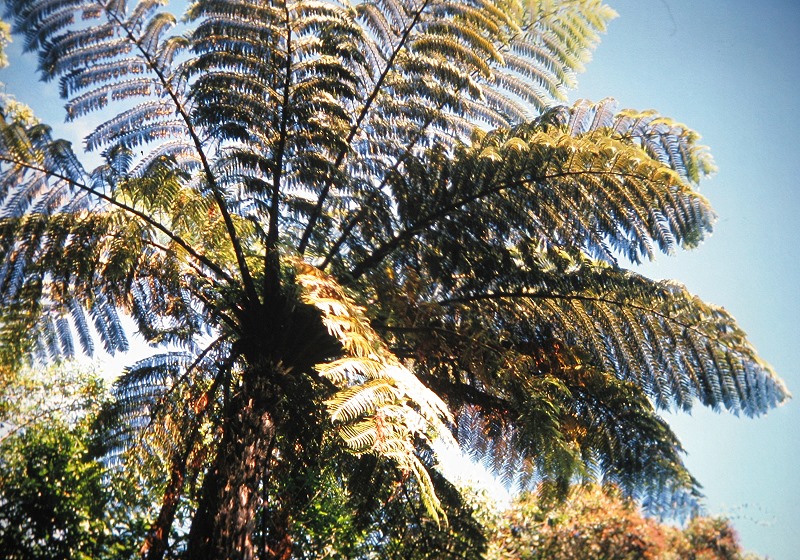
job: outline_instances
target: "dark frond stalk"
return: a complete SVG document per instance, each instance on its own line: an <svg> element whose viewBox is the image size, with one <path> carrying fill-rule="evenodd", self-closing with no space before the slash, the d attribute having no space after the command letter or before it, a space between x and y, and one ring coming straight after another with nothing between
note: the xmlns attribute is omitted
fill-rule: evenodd
<svg viewBox="0 0 800 560"><path fill-rule="evenodd" d="M615 307L632 309L651 314L684 329L691 331L704 338L709 336L695 325L683 322L657 309L628 301L622 301L600 296L590 296L578 294L566 294L554 292L541 293L522 290L520 291L503 291L444 299L436 302L441 305L463 304L472 302L508 299L547 299L567 301L577 301L608 304Z"/></svg>
<svg viewBox="0 0 800 560"><path fill-rule="evenodd" d="M423 335L427 334L432 335L440 334L457 338L463 337L463 334L456 331L439 327L427 326L403 326L372 324L373 328L378 332L405 333L414 333ZM504 354L504 349L500 346L487 343L479 340L469 339L469 344L486 350L500 356ZM398 350L393 350L396 354Z"/></svg>
<svg viewBox="0 0 800 560"><path fill-rule="evenodd" d="M270 204L270 212L265 255L264 286L264 298L265 302L272 298L276 297L280 289L280 268L279 255L277 248L279 237L279 216L280 192L288 130L292 68L292 31L288 6L284 5L286 30L286 58L279 140L275 158L275 167Z"/></svg>
<svg viewBox="0 0 800 560"><path fill-rule="evenodd" d="M513 403L509 400L493 394L466 383L449 380L439 375L421 375L420 379L427 385L438 392L449 396L451 400L450 405L454 407L468 403L476 406L484 410L488 410L507 415L514 407Z"/></svg>
<svg viewBox="0 0 800 560"><path fill-rule="evenodd" d="M505 190L522 186L529 183L534 183L543 180L534 178L497 185L482 190L470 196L464 197L449 204L440 207L436 211L422 217L412 226L403 230L380 245L366 258L354 266L350 274L350 280L354 281L366 272L379 264L391 253L405 242L409 241L419 234L425 231L429 226L446 217L451 213L457 211L466 205Z"/></svg>
<svg viewBox="0 0 800 560"><path fill-rule="evenodd" d="M429 214L421 217L415 224L401 231L380 245L366 258L354 266L350 274L350 282L356 280L366 272L379 264L391 253L424 231L431 225L470 204L507 190L534 184L541 183L560 178L583 176L618 176L646 180L647 178L636 174L611 171L581 170L550 173L537 177L528 178L496 184L442 206Z"/></svg>
<svg viewBox="0 0 800 560"><path fill-rule="evenodd" d="M332 170L338 169L344 161L350 148L351 143L360 129L363 121L369 112L382 87L384 82L394 67L394 61L406 46L407 41L431 0L425 0L415 13L411 21L404 31L396 47L387 61L386 65L375 85L370 93L349 132L342 149L339 153L333 165ZM321 192L304 231L298 246L298 252L302 256L306 250L312 231L321 215L324 203L333 185L333 176L326 183Z"/></svg>
<svg viewBox="0 0 800 560"><path fill-rule="evenodd" d="M203 303L210 312L213 318L227 325L231 330L231 332L237 332L239 325L235 319L227 314L219 310L216 303L200 290L194 288L190 288L190 293L199 301Z"/></svg>
<svg viewBox="0 0 800 560"><path fill-rule="evenodd" d="M379 186L369 198L363 202L361 208L349 221L342 230L339 236L328 251L322 263L319 268L324 271L337 254L352 232L352 231L361 221L378 195L386 186L389 176L396 171L412 153L413 149L422 138L424 131L432 122L432 117L429 117L417 133L416 137L405 147L405 151L394 163L387 173ZM442 109L441 103L438 110Z"/></svg>
<svg viewBox="0 0 800 560"><path fill-rule="evenodd" d="M367 213L371 204L386 185L386 180L384 180L376 191L362 204L361 208L351 219L342 230L340 234L327 253L322 263L319 268L324 271L339 251L350 235L352 231L365 216ZM410 152L410 148L404 156L398 159L391 171L395 171Z"/></svg>
<svg viewBox="0 0 800 560"><path fill-rule="evenodd" d="M148 52L125 24L110 7L111 4L106 5L99 4L108 16L123 30L127 37L137 48L168 94L178 113L185 124L201 163L211 191L224 222L228 236L234 250L245 291L251 302L255 304L259 301L254 282L246 262L243 249L232 218L218 184L204 149L203 144L194 127L191 119L186 109L164 74Z"/></svg>
<svg viewBox="0 0 800 560"><path fill-rule="evenodd" d="M418 130L414 139L406 146L404 152L394 163L373 195L368 200L364 202L361 209L345 226L342 230L340 235L330 248L325 257L323 262L320 266L320 270L325 270L350 235L352 231L365 215L378 193L382 191L385 187L389 176L399 168L412 153L413 149L422 138L426 129L433 122L433 116L429 116ZM440 102L437 107L437 111L442 111L444 107L444 103ZM471 73L474 76L476 72Z"/></svg>

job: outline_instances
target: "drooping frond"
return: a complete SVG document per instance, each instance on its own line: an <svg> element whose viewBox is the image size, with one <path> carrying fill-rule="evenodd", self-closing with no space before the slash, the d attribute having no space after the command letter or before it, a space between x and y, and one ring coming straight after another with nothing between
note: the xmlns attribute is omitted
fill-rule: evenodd
<svg viewBox="0 0 800 560"><path fill-rule="evenodd" d="M112 299L88 280L102 250L98 243L107 235L109 216L90 214L85 182L88 177L68 143L51 139L49 128L36 122L24 122L11 115L0 122L0 300L8 312L4 314L0 327L9 352L4 352L3 364L12 366L31 356L47 361L74 356L73 325L84 351L91 352L94 347L91 323L108 351L125 350L128 344Z"/></svg>
<svg viewBox="0 0 800 560"><path fill-rule="evenodd" d="M83 168L68 142L53 139L47 126L15 117L12 111L0 124L0 295L5 306L17 309L3 318L2 328L8 340L16 340L9 354L16 362L29 353L19 344L34 344L36 357L51 360L73 356L72 332L78 335L81 350L91 354L94 348L93 338L98 335L107 352L126 351L128 342L119 317L119 310L132 315L144 336L151 342L184 344L204 326L191 300L194 288L183 273L188 268L206 267L225 276L224 272L209 258L232 263L229 245L220 240L226 233L220 219L209 219L212 197L197 192L185 180L187 176L173 157L159 157L145 164L141 176L129 176L132 157L129 150L118 148L105 152L105 163L89 173ZM187 257L195 263L180 262Z"/></svg>
<svg viewBox="0 0 800 560"><path fill-rule="evenodd" d="M158 420L163 407L168 405L164 398L172 388L191 361L191 355L180 353L169 353L144 359L125 370L122 375L115 383L113 391L114 403L105 413L102 421L107 422L108 428L117 432L115 437L105 433L104 441L109 447L109 456L132 449L143 443L143 436L148 429L152 429L156 432L153 441L162 443L168 446L175 443L176 434L169 430L168 422Z"/></svg>
<svg viewBox="0 0 800 560"><path fill-rule="evenodd" d="M611 373L596 369L592 366L561 354L563 362L545 365L528 356L518 356L519 364L498 372L492 397L467 385L452 381L447 392L458 405L459 442L465 450L510 484L521 489L531 489L545 481L552 482L554 487L564 490L577 481L602 481L620 486L626 493L641 500L652 514L680 516L695 512L698 508L699 484L687 471L682 460L682 447L665 422L657 415L649 401L634 383L620 381ZM455 373L442 364L436 372L438 377L451 377ZM542 343L537 357L552 356L552 349Z"/></svg>
<svg viewBox="0 0 800 560"><path fill-rule="evenodd" d="M457 560L481 558L485 551L487 539L480 503L476 503L474 496L482 494L454 485L435 469L435 456L430 450L421 452L421 460L431 472L431 480L447 517L447 524L440 523L420 514L423 506L418 486L415 481L399 479L392 465L373 456L363 455L352 460L341 470L345 475L349 503L355 513L353 521L356 527L364 528L366 535L362 541L342 543L344 550L339 550L348 558L373 558L377 560Z"/></svg>
<svg viewBox="0 0 800 560"><path fill-rule="evenodd" d="M26 48L39 50L39 67L44 79L60 78L60 93L68 101L66 108L68 120L74 120L90 112L106 109L112 102L122 112L98 128L87 140L87 148L91 150L104 147L135 148L170 137L187 136L187 122L179 113L185 111L172 67L174 53L186 43L180 38L168 38L164 35L176 22L172 15L159 11L161 3L157 0L143 0L130 9L126 2L103 3L90 0L78 0L65 2L22 1L9 3L16 29L26 33ZM143 98L144 102L133 105L121 103Z"/></svg>
<svg viewBox="0 0 800 560"><path fill-rule="evenodd" d="M494 287L455 289L453 293L417 274L408 274L395 288L385 284L379 290L376 329L385 335L398 354L414 362L419 378L456 409L459 442L510 482L529 484L552 478L564 487L574 478L611 480L642 501L653 513L681 515L696 509L697 484L686 471L681 459L681 446L653 407L690 409L695 399L712 408L725 407L737 414L758 415L788 399L788 391L766 363L760 360L731 316L722 309L704 303L675 282L657 282L583 256L556 251L539 254L538 261L497 270Z"/></svg>
<svg viewBox="0 0 800 560"><path fill-rule="evenodd" d="M437 303L414 300L413 296L424 296L428 284L411 277L396 292L381 290L381 302L394 310L390 318L378 321L375 328L385 336L399 355L414 362L419 378L456 410L459 443L509 483L525 486L550 478L565 488L574 478L613 480L632 494L647 500L653 512L679 514L696 507L696 484L683 467L680 443L657 414L639 380L618 378L617 365L585 351L586 340L607 340L606 334L583 325L554 330L553 326L567 322L568 313L555 308L545 317L513 298L488 306L474 302L441 301ZM583 271L573 270L574 278L580 278ZM549 310L546 300L538 304ZM379 309L376 317L385 317Z"/></svg>
<svg viewBox="0 0 800 560"><path fill-rule="evenodd" d="M195 197L205 196L211 199L221 217L226 239L237 260L238 270L251 288L249 275L234 222L213 174L209 158L214 147L203 144L202 131L193 122L185 75L175 65L174 55L188 45L183 37L166 37L167 32L175 23L175 17L160 10L161 4L158 0L143 0L130 7L124 2L105 3L88 0L61 2L23 0L9 3L9 9L14 18L16 28L26 34L26 48L39 50L40 70L45 79L61 77L61 95L67 99L66 111L69 119L79 118L90 112L114 108L119 112L96 128L86 139L87 150L103 150L102 155L109 160L122 153L137 161L136 167L120 173L94 173L90 182L83 176L83 200L125 206L125 201L114 200L114 192L123 180L142 176L168 161L182 165L187 173L179 177L184 193L192 191ZM132 219L155 226L174 241L180 237L147 208L134 208ZM218 262L201 258L205 266L226 276ZM42 170L50 182L60 177L47 175L61 169L44 166ZM183 249L192 253L189 242L180 243ZM69 181L75 181L75 175L70 167ZM192 175L197 170L203 170L202 176Z"/></svg>
<svg viewBox="0 0 800 560"><path fill-rule="evenodd" d="M357 264L349 272L355 277L368 273L391 284L409 277L408 271L387 278L378 266L397 258L396 268L414 268L421 276L416 281L438 291L440 301L493 300L503 299L490 294L516 294L522 297L484 309L474 316L515 317L508 323L551 324L560 339L586 348L603 368L640 383L659 405L689 406L693 394L704 403L756 415L785 399L785 390L768 367L760 362L731 317L721 309L706 305L677 285L650 283L641 277L576 257L576 250L615 263L618 251L635 262L659 248L667 252L677 245L695 245L709 228L714 217L707 203L686 181L711 167L704 148L695 145L696 134L648 113L631 125L631 111L612 118L607 103L594 107L580 102L572 112L554 111L532 125L489 134L481 141L452 155L433 149L423 161L409 160L391 182L396 198L396 220L383 232L372 222L369 230L351 229L347 252Z"/></svg>
<svg viewBox="0 0 800 560"><path fill-rule="evenodd" d="M702 404L715 408L724 407L736 413L759 415L788 398L786 387L758 356L733 318L723 309L703 302L677 283L649 280L637 274L599 263L568 256L562 253L542 260L550 269L531 270L527 283L514 277L514 289L500 281L496 288L444 298L441 302L452 308L447 313L472 315L478 309L468 310L473 304L481 308L479 314L489 313L498 318L498 336L505 331L535 332L537 325L546 325L556 338L587 353L593 363L625 380L634 382L661 407L677 406L688 410L696 397Z"/></svg>
<svg viewBox="0 0 800 560"><path fill-rule="evenodd" d="M500 472L541 477L547 472L613 479L633 494L641 491L653 510L692 508L696 486L680 462L680 446L651 406L689 408L694 400L749 415L760 414L785 400L789 393L767 365L760 360L731 316L722 309L703 303L678 284L651 281L617 267L619 255L633 262L679 246L695 246L711 228L714 216L706 200L692 188L698 178L714 169L695 132L652 113L617 112L611 100L595 105L580 101L574 108L554 108L529 125L490 133L452 152L441 146L408 160L388 181L394 207L379 219L362 210L333 244L326 262L356 286L368 286L377 329L388 337L396 354L414 363L418 376L453 406L462 406L475 423L471 431ZM543 339L557 341L581 367L566 368L551 355L534 352ZM628 403L625 415L616 416L622 402Z"/></svg>
<svg viewBox="0 0 800 560"><path fill-rule="evenodd" d="M326 402L332 418L347 446L356 454L371 453L393 460L403 470L411 473L418 482L426 509L437 520L441 510L429 474L415 454L414 438L430 441L438 437L445 437L450 433L445 423L452 420L446 405L394 357L377 334L373 332L364 313L334 280L317 269L298 261L295 264L298 285L303 289L302 299L319 310L328 332L340 342L343 348L344 357L317 366L319 374L342 388Z"/></svg>

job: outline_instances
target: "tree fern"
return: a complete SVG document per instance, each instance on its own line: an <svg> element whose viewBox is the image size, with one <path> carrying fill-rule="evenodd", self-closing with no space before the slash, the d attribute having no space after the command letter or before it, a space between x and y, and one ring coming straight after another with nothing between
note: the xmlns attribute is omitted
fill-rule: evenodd
<svg viewBox="0 0 800 560"><path fill-rule="evenodd" d="M101 163L89 170L73 147L11 103L0 123L0 359L10 369L35 356L48 360L94 350L98 340L110 353L127 349L126 314L142 337L160 350L122 375L104 425L119 458L145 448L164 471L162 504L142 553L161 559L180 503L195 504L186 554L193 557L292 555L291 514L309 508L330 465L379 464L409 484L406 513L421 503L432 520L453 508L438 497L429 444L450 431L514 482L606 477L659 508L671 499L694 499L697 487L680 462L680 446L654 408L701 404L758 415L789 395L726 311L703 303L678 284L650 281L621 266L698 244L711 229L715 214L694 187L714 166L693 130L653 112L619 111L612 100L560 105L614 11L597 0L519 2L515 0L376 0L367 2L199 0L188 7L178 36L175 19L158 1L9 0L9 13L28 50L37 50L42 79L58 80L69 122L98 112L103 122L84 139Z"/></svg>

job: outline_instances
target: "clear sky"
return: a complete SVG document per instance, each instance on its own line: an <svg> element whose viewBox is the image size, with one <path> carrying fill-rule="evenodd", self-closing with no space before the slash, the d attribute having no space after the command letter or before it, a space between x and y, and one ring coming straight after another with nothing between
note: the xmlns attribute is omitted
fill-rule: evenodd
<svg viewBox="0 0 800 560"><path fill-rule="evenodd" d="M614 96L623 108L654 109L701 132L720 169L716 176L701 184L701 192L710 199L720 218L711 237L697 250L660 258L643 269L648 276L678 279L706 301L725 306L746 330L763 358L770 362L797 397L779 409L754 420L696 408L691 415L669 416L688 453L687 464L704 486L709 513L729 515L735 522L746 548L777 560L800 559L800 277L800 181L800 4L792 0L745 1L651 0L606 0L619 13L587 67L572 98L598 99Z"/></svg>
<svg viewBox="0 0 800 560"><path fill-rule="evenodd" d="M607 0L619 13L580 80L573 99L615 97L624 108L655 109L699 131L712 150L720 170L714 178L703 183L700 190L711 200L720 218L713 235L698 250L660 258L643 270L648 276L678 279L706 300L724 306L735 315L765 359L771 363L799 398L759 419L738 418L697 408L691 415L669 416L688 452L687 464L704 485L709 513L727 515L734 520L746 548L777 560L793 560L800 557L800 438L800 246L795 239L800 226L800 186L796 178L800 160L800 5L791 0L724 0ZM10 50L12 68L0 72L0 80L42 115L62 104L53 101L54 84L38 85L28 66L20 63L17 44ZM88 127L67 133L77 143Z"/></svg>

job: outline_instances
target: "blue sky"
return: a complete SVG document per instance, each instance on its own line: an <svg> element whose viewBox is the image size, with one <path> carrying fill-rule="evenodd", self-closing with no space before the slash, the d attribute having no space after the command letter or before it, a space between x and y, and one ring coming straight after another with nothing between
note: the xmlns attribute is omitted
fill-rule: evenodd
<svg viewBox="0 0 800 560"><path fill-rule="evenodd" d="M706 300L726 307L739 321L766 360L770 362L800 399L800 300L797 280L800 274L800 246L795 239L800 223L800 187L796 178L800 155L800 62L800 5L788 0L743 1L653 0L607 0L618 12L571 98L598 100L612 95L624 108L655 109L701 132L721 171L701 186L701 192L711 200L720 217L714 233L698 250L662 257L642 270L651 277L678 279ZM800 478L793 472L800 463L800 403L794 401L756 420L696 408L691 416L683 414L668 417L688 449L687 464L705 487L709 512L733 517L746 548L778 560L794 560L800 547ZM0 73L9 90L36 106L41 115L61 103L42 107L41 99L53 100L54 84L40 86L19 59L17 43L11 50L12 67ZM88 128L69 130L75 143Z"/></svg>
<svg viewBox="0 0 800 560"><path fill-rule="evenodd" d="M580 80L572 99L615 97L623 108L654 109L699 131L714 156L720 172L699 187L720 215L713 234L698 250L660 257L642 269L646 276L677 279L707 301L726 307L745 329L763 358L772 364L798 398L756 420L695 408L691 416L683 414L668 417L688 451L687 464L704 486L709 512L733 517L746 548L777 560L794 560L800 553L800 476L800 401L800 244L796 243L800 222L800 186L797 173L800 156L800 4L790 1L606 0L618 13Z"/></svg>

